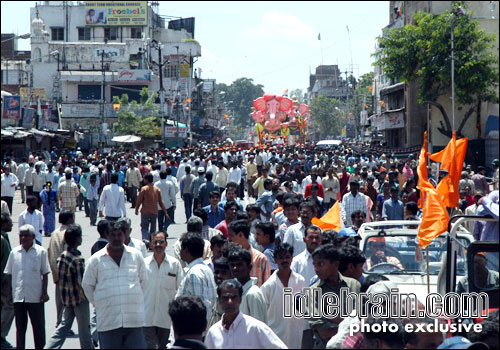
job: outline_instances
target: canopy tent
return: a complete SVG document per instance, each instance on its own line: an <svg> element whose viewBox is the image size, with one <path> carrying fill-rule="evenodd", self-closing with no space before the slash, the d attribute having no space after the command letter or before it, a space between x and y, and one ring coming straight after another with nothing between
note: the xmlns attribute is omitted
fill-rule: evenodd
<svg viewBox="0 0 500 350"><path fill-rule="evenodd" d="M137 136L133 135L126 135L122 136L116 136L112 138L112 141L120 143L133 143L141 141L141 138Z"/></svg>

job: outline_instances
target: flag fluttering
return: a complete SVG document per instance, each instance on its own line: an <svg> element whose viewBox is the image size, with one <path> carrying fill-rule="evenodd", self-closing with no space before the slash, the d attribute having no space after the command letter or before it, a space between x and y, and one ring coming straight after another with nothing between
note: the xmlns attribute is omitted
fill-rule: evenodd
<svg viewBox="0 0 500 350"><path fill-rule="evenodd" d="M319 227L323 230L332 229L337 231L341 230L341 223L340 212L339 201L337 201L328 212L324 216L319 219L317 218L313 218L312 221L313 224Z"/></svg>
<svg viewBox="0 0 500 350"><path fill-rule="evenodd" d="M448 174L438 183L437 190L446 206L452 208L459 206L459 182L467 147L468 139L464 138L456 140L456 132L453 130L453 135L448 145L440 152L430 155L429 158L434 161L442 163L440 169L448 171Z"/></svg>
<svg viewBox="0 0 500 350"><path fill-rule="evenodd" d="M423 207L423 213L417 236L420 248L424 248L430 244L434 238L447 231L449 217L448 213L439 193L428 180L427 167L427 162L426 158L427 154L427 136L425 132L423 145L420 153L418 166L417 170L419 179L418 184L421 199L419 202L419 206Z"/></svg>

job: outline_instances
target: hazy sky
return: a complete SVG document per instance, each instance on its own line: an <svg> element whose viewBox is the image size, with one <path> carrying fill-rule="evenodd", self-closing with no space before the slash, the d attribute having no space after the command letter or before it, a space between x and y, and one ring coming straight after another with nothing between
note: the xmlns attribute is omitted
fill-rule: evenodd
<svg viewBox="0 0 500 350"><path fill-rule="evenodd" d="M320 64L338 64L342 71L348 70L352 61L355 77L371 71L373 59L370 55L374 52L375 40L389 21L389 1L373 2L358 2L352 1L330 2L190 2L166 1L160 3L160 15L178 17L195 17L195 39L199 41L202 49L202 55L194 66L202 68L202 78L215 78L217 82L229 84L240 77L252 78L255 82L263 85L266 92L280 94L286 89L292 90L298 88L305 91L309 84L309 75ZM35 1L1 1L1 32L23 34L30 31L29 9L35 5ZM18 50L30 49L29 40L19 39ZM317 37L321 33L321 42ZM350 35L350 46L347 27Z"/></svg>

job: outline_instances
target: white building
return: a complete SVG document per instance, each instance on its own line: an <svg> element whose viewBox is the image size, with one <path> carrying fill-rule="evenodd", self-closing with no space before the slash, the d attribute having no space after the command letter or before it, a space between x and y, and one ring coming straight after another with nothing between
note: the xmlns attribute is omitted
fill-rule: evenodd
<svg viewBox="0 0 500 350"><path fill-rule="evenodd" d="M163 61L170 61L163 68L164 101L174 96L174 91L180 95L185 92L181 89L189 86L192 74L192 58L201 55L201 48L186 29L174 30L165 28L165 20L145 1L133 2L116 2L117 6L110 8L100 8L99 5L107 3L60 1L45 1L31 9L31 40L33 87L45 88L48 101L61 103L61 128L72 129L77 125L81 128L99 134L102 122L111 123L117 120L112 105L113 96L120 96L124 93L128 93L130 99L138 99L140 90L144 87L156 92L160 89L158 63L158 45L161 46ZM189 65L187 76L169 74L174 63L178 71L182 71L184 59Z"/></svg>

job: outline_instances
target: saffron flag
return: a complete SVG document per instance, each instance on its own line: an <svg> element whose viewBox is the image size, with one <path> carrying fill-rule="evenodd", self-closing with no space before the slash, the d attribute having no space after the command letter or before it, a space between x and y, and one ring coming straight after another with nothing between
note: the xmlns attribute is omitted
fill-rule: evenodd
<svg viewBox="0 0 500 350"><path fill-rule="evenodd" d="M371 92L373 88L373 84L367 89Z"/></svg>
<svg viewBox="0 0 500 350"><path fill-rule="evenodd" d="M288 93L288 89L287 89L283 91L282 96L284 96Z"/></svg>
<svg viewBox="0 0 500 350"><path fill-rule="evenodd" d="M342 228L341 223L339 201L337 201L330 209L321 219L315 218L312 219L312 224L313 224L319 227L323 230L332 229L338 232Z"/></svg>
<svg viewBox="0 0 500 350"><path fill-rule="evenodd" d="M456 138L456 132L453 130L453 135L448 145L440 152L430 155L430 159L436 162L441 162L441 169L445 170L449 173L439 182L437 189L444 203L447 207L454 208L459 205L459 182L467 147L468 139L464 138L457 141Z"/></svg>
<svg viewBox="0 0 500 350"><path fill-rule="evenodd" d="M191 102L191 98L187 98L189 99L186 99L184 103L187 104L190 102Z"/></svg>
<svg viewBox="0 0 500 350"><path fill-rule="evenodd" d="M427 138L425 132L423 145L420 153L419 162L417 170L419 178L418 186L421 194L421 199L419 202L419 206L423 207L423 213L417 236L420 248L424 248L431 243L434 238L447 231L449 216L444 204L438 192L428 180L426 154L427 156Z"/></svg>

